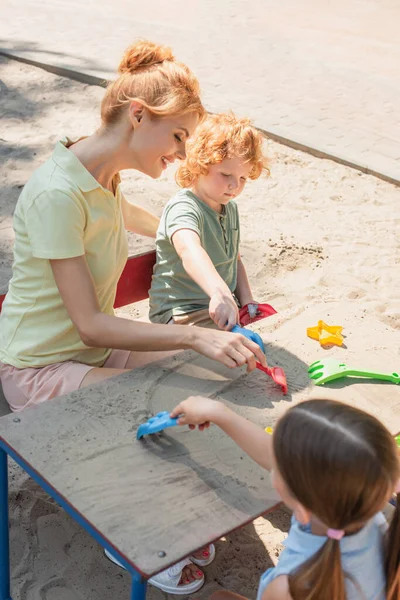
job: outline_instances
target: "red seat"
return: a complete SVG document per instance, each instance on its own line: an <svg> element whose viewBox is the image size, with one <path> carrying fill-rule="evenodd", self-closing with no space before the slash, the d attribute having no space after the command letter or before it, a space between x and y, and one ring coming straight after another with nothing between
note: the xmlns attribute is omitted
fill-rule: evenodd
<svg viewBox="0 0 400 600"><path fill-rule="evenodd" d="M151 251L135 256L129 257L121 276L118 285L114 307L117 308L149 298L149 288L150 290L153 270L156 260L156 251Z"/></svg>
<svg viewBox="0 0 400 600"><path fill-rule="evenodd" d="M151 251L135 256L129 257L118 283L116 297L114 307L117 308L146 299L148 298L152 275L154 265L156 261L156 251ZM0 296L0 311L5 298L4 294Z"/></svg>

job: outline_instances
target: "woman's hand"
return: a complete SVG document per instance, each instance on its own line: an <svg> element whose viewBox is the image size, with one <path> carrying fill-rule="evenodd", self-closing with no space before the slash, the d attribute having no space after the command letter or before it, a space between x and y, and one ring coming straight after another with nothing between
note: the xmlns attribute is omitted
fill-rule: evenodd
<svg viewBox="0 0 400 600"><path fill-rule="evenodd" d="M259 345L240 334L210 329L203 329L199 327L191 327L193 334L193 338L189 343L191 348L203 355L222 363L231 368L247 364L247 372L253 371L256 367L256 361L260 362L263 366L267 366L266 357Z"/></svg>

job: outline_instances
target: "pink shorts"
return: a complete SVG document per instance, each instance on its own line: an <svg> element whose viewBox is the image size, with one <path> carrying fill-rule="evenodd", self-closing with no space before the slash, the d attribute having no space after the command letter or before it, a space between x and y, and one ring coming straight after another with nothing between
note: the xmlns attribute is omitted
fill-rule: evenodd
<svg viewBox="0 0 400 600"><path fill-rule="evenodd" d="M27 407L44 402L58 396L67 394L78 389L87 373L94 367L73 361L57 363L40 368L26 368L20 369L0 362L0 378L4 395L12 411L18 412ZM125 369L130 355L130 350L113 350L103 366L107 368Z"/></svg>

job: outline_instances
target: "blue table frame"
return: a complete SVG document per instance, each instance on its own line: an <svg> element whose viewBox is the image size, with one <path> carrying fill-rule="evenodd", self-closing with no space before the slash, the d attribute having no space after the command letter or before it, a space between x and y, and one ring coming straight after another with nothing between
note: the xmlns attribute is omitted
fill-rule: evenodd
<svg viewBox="0 0 400 600"><path fill-rule="evenodd" d="M9 548L8 457L12 459L53 499L104 548L117 558L132 578L130 600L145 600L147 580L200 548L241 527L275 507L279 501L263 471L227 436L221 436L216 428L200 435L183 428L173 428L163 435L137 442L135 438L138 425L151 415L162 410L171 410L176 403L202 384L206 386L203 393L210 395L233 389L232 382L242 377L243 373L220 366L215 378L215 363L193 353L184 353L169 358L56 399L27 409L17 416L10 414L0 419L0 600L11 600ZM102 503L92 503L92 493L102 493ZM264 391L259 398L260 411L264 411L265 397ZM154 494L155 487L163 489L163 494ZM164 508L166 504L171 507L166 515ZM171 530L175 541L170 546ZM215 509L209 514L210 501ZM184 487L177 485L177 481L184 481ZM188 364L192 372L188 375Z"/></svg>
<svg viewBox="0 0 400 600"><path fill-rule="evenodd" d="M33 479L81 526L104 548L113 554L132 576L132 584L130 600L145 600L147 585L147 581L126 561L125 557L115 551L90 523L89 523L45 481L24 460L2 441L0 439L0 600L11 600L10 571L9 532L8 503L8 455Z"/></svg>

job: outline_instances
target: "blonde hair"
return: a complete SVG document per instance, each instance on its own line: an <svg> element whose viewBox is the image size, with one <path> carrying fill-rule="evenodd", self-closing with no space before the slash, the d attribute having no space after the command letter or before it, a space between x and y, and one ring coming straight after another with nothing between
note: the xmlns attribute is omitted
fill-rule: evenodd
<svg viewBox="0 0 400 600"><path fill-rule="evenodd" d="M117 122L128 104L135 100L141 103L154 117L173 116L196 112L201 118L205 115L205 110L201 103L199 83L194 75L186 65L175 60L171 49L145 40L140 40L132 45L125 51L118 70L120 76L108 86L101 106L101 116L103 124L107 126Z"/></svg>
<svg viewBox="0 0 400 600"><path fill-rule="evenodd" d="M186 159L179 167L176 174L176 182L182 187L190 187L200 175L207 175L210 166L222 162L225 158L241 157L252 165L249 177L255 181L263 172L269 174L268 164L263 152L264 137L251 123L249 119L236 117L233 113L222 113L208 116L196 129L194 134L188 141L186 145Z"/></svg>

